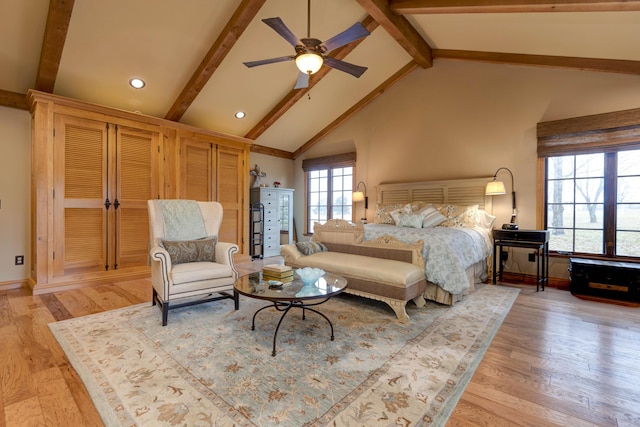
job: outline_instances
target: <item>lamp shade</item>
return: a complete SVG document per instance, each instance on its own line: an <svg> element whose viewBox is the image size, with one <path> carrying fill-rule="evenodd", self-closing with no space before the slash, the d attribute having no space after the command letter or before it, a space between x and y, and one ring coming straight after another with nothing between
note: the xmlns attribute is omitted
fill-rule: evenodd
<svg viewBox="0 0 640 427"><path fill-rule="evenodd" d="M506 194L506 192L504 184L502 181L494 181L488 182L486 185L485 191L485 195L502 195Z"/></svg>
<svg viewBox="0 0 640 427"><path fill-rule="evenodd" d="M360 202L364 201L365 197L363 192L361 191L354 191L352 195L352 201L355 202Z"/></svg>
<svg viewBox="0 0 640 427"><path fill-rule="evenodd" d="M316 53L307 52L297 55L295 59L296 65L301 72L308 74L313 74L317 72L321 67L323 63L323 59L322 56Z"/></svg>

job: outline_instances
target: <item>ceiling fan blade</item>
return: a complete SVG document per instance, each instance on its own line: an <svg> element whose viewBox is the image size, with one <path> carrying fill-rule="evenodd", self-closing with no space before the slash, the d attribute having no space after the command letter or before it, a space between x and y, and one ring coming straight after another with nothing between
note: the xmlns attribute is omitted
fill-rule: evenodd
<svg viewBox="0 0 640 427"><path fill-rule="evenodd" d="M326 48L326 52L329 52L345 45L353 41L370 35L370 33L359 21L349 28L341 33L331 38L323 43Z"/></svg>
<svg viewBox="0 0 640 427"><path fill-rule="evenodd" d="M357 78L358 78L369 68L365 67L359 66L336 59L328 56L324 56L324 64L330 67L347 73L352 75Z"/></svg>
<svg viewBox="0 0 640 427"><path fill-rule="evenodd" d="M299 40L284 23L278 16L274 18L270 18L262 19L263 22L269 26L285 39L290 44L294 47L300 44Z"/></svg>
<svg viewBox="0 0 640 427"><path fill-rule="evenodd" d="M255 61L243 62L244 65L250 68L252 67L269 64L293 60L295 56L282 56L284 57L279 57L275 58L260 60Z"/></svg>
<svg viewBox="0 0 640 427"><path fill-rule="evenodd" d="M309 74L302 72L300 72L295 86L294 89L296 89L307 88L309 84Z"/></svg>

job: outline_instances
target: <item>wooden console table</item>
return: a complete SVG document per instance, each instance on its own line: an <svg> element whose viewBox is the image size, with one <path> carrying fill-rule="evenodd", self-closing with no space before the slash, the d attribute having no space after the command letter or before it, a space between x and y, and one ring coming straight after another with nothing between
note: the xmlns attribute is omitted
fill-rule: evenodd
<svg viewBox="0 0 640 427"><path fill-rule="evenodd" d="M540 287L544 290L548 280L549 260L549 244L550 232L547 230L511 230L497 229L493 231L494 246L493 257L493 282L495 285L497 279L502 280L503 271L502 258L502 247L516 247L532 249L536 250L536 291L539 291ZM496 262L498 262L499 270L496 269Z"/></svg>

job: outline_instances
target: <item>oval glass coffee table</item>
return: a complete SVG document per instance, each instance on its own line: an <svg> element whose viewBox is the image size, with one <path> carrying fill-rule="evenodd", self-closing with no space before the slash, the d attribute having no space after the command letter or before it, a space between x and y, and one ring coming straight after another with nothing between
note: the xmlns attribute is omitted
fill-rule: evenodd
<svg viewBox="0 0 640 427"><path fill-rule="evenodd" d="M332 297L341 293L347 286L347 281L344 277L330 273L326 273L311 287L304 287L301 279L296 274L292 282L284 283L280 286L274 286L262 280L262 273L258 272L241 277L235 282L234 287L237 292L247 297L269 301L273 303L257 310L253 316L251 330L255 330L255 322L257 314L266 309L272 307L282 313L274 333L272 356L276 356L276 341L279 328L284 318L291 308L302 308L302 320L306 319L304 313L308 310L318 314L326 319L331 329L331 340L334 340L333 324L327 316L312 307L325 303Z"/></svg>

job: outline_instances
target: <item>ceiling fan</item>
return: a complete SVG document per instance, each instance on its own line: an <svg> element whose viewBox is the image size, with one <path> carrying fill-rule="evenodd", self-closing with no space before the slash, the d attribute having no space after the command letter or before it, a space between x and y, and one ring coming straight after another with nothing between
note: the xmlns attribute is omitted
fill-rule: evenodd
<svg viewBox="0 0 640 427"><path fill-rule="evenodd" d="M358 78L366 71L367 67L359 66L331 57L326 54L355 40L368 36L370 33L361 23L357 22L346 30L323 42L315 38L310 38L310 6L311 0L308 0L307 17L307 37L298 39L279 17L263 19L261 20L274 30L295 48L296 55L285 56L243 63L249 68L257 66L286 61L295 60L297 66L300 71L296 84L295 89L308 87L310 75L318 71L323 64L335 69L348 73Z"/></svg>

